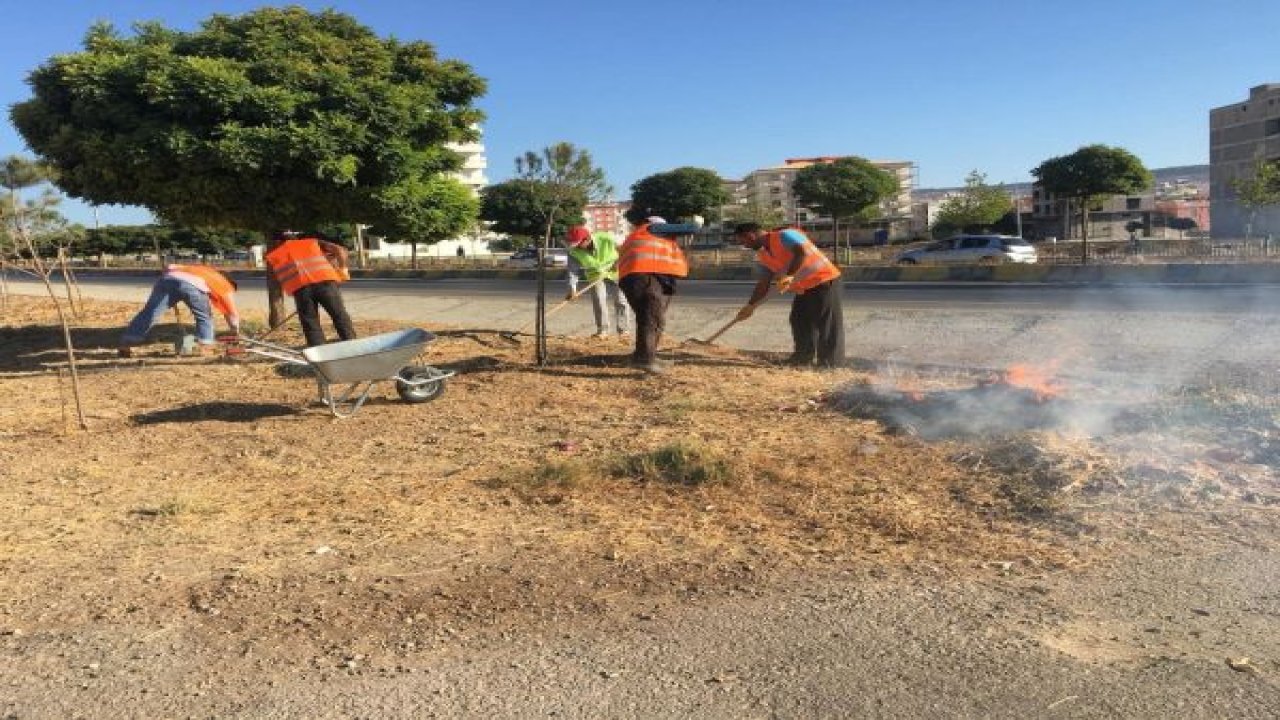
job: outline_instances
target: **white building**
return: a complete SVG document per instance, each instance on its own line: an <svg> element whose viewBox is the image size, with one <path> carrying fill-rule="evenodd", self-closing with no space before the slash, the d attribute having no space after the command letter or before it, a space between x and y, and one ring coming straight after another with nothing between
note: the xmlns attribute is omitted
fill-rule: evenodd
<svg viewBox="0 0 1280 720"><path fill-rule="evenodd" d="M483 142L477 141L464 143L449 143L447 147L463 156L462 168L451 175L471 189L472 193L478 196L480 191L488 185L487 171L487 159ZM431 245L418 245L418 257L458 257L459 248L466 257L490 254L489 241L499 237L491 232L466 234L462 237L444 241ZM413 246L408 242L389 242L377 237L369 237L365 239L368 257L373 258L411 258Z"/></svg>

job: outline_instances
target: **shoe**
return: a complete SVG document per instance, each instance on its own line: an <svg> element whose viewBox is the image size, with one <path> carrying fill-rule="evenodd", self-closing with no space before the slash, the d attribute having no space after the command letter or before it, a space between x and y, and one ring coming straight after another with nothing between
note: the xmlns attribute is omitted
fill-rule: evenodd
<svg viewBox="0 0 1280 720"><path fill-rule="evenodd" d="M618 332L618 337L622 339L628 339L632 337L632 332L624 330Z"/></svg>
<svg viewBox="0 0 1280 720"><path fill-rule="evenodd" d="M792 355L782 361L783 365L794 367L808 367L813 365L814 361L812 357L807 357Z"/></svg>
<svg viewBox="0 0 1280 720"><path fill-rule="evenodd" d="M593 335L593 338L598 339L604 339L609 337L608 333L604 331L599 331Z"/></svg>
<svg viewBox="0 0 1280 720"><path fill-rule="evenodd" d="M132 358L134 354L132 348L125 346L120 346L117 351L118 357L126 359Z"/></svg>

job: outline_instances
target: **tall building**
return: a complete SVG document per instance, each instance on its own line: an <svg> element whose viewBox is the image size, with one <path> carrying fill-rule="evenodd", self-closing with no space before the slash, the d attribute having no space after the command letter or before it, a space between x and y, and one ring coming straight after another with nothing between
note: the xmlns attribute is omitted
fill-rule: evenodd
<svg viewBox="0 0 1280 720"><path fill-rule="evenodd" d="M629 225L625 219L624 214L631 204L627 202L610 202L592 203L587 205L584 211L585 223L589 230L593 232L608 232L620 239L629 229Z"/></svg>
<svg viewBox="0 0 1280 720"><path fill-rule="evenodd" d="M742 180L726 181L726 189L730 196L731 205L745 205L754 203L757 207L779 210L788 221L805 224L830 223L830 218L798 203L791 187L799 171L811 165L834 162L839 156L823 156L808 158L789 158L781 165L759 169L747 174ZM877 223L897 234L909 232L912 215L912 191L916 185L917 165L908 161L871 161L873 165L897 178L900 192L882 202Z"/></svg>
<svg viewBox="0 0 1280 720"><path fill-rule="evenodd" d="M470 188L477 194L489 183L485 172L487 168L487 161L484 144L480 139L472 142L460 143L449 143L447 147L463 156L463 165L461 169L454 173L454 177Z"/></svg>
<svg viewBox="0 0 1280 720"><path fill-rule="evenodd" d="M1252 87L1247 100L1210 110L1210 209L1213 234L1220 237L1244 237L1252 212L1238 203L1232 184L1234 180L1252 178L1257 162L1280 163L1280 83ZM1271 207L1261 210L1253 221L1254 230L1263 226L1273 233L1280 233L1280 208Z"/></svg>

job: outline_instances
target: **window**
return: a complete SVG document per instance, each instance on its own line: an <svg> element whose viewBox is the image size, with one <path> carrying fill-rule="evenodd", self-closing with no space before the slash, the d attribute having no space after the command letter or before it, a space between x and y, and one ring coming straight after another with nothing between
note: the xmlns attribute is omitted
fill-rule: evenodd
<svg viewBox="0 0 1280 720"><path fill-rule="evenodd" d="M1136 210L1140 209L1141 199L1139 198L1129 197L1131 198L1126 198L1126 210Z"/></svg>
<svg viewBox="0 0 1280 720"><path fill-rule="evenodd" d="M1270 136L1280 134L1280 118L1272 118L1265 121L1265 135Z"/></svg>
<svg viewBox="0 0 1280 720"><path fill-rule="evenodd" d="M963 249L968 249L983 248L988 247L989 239L984 237L967 237L963 239L960 247Z"/></svg>

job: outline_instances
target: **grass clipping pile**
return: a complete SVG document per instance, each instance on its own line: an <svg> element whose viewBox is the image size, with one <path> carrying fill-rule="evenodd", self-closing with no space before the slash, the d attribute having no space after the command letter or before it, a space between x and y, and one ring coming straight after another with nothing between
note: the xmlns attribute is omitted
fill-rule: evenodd
<svg viewBox="0 0 1280 720"><path fill-rule="evenodd" d="M441 398L426 405L405 405L385 382L355 418L336 422L317 404L314 380L281 375L269 362L244 358L179 358L172 355L173 325L159 326L134 361L115 358L115 341L135 306L90 302L75 329L91 431L68 431L58 334L45 303L11 298L0 334L0 463L5 468L0 503L12 512L0 533L0 627L55 631L109 622L150 632L179 627L215 638L254 638L259 651L285 650L288 636L351 652L426 646L458 627L524 627L570 614L650 606L695 595L761 590L795 575L926 564L964 570L999 560L1052 568L1073 564L1080 546L1073 533L1022 512L1005 486L1014 478L958 460L954 449L887 434L879 422L853 419L821 403L823 392L859 376L854 370L823 373L782 369L753 356L716 348L672 352L678 363L669 375L649 379L621 365L628 348L621 340L555 339L552 366L538 370L528 350L488 333L443 330L423 361L460 371ZM292 327L274 337L285 344L301 342ZM392 328L363 322L365 335Z"/></svg>

